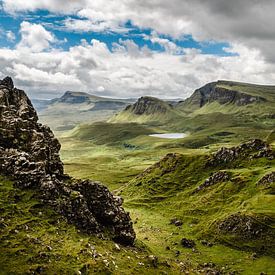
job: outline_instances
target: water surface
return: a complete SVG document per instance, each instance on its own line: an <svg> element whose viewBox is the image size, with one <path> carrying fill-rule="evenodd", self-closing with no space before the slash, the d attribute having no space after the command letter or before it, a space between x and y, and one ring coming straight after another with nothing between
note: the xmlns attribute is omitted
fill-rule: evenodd
<svg viewBox="0 0 275 275"><path fill-rule="evenodd" d="M187 134L183 133L167 133L163 134L152 134L148 136L161 138L168 139L179 139L183 138L187 136Z"/></svg>

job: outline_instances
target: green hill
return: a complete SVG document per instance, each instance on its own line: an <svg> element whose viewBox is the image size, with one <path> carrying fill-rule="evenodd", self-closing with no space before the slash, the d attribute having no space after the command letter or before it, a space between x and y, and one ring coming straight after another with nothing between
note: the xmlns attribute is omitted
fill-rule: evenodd
<svg viewBox="0 0 275 275"><path fill-rule="evenodd" d="M180 116L179 112L169 103L164 101L157 98L145 96L138 99L136 103L129 105L122 111L111 118L109 122L116 123L131 122L144 123L157 124L155 125L166 123L175 119Z"/></svg>
<svg viewBox="0 0 275 275"><path fill-rule="evenodd" d="M275 161L275 152L260 140L254 140L231 148L222 148L211 155L187 155L171 153L130 181L124 192L127 196L129 205L150 205L156 212L163 211L167 216L174 217L182 221L184 225L181 231L181 236L190 236L198 242L206 239L210 242L216 242L236 248L256 252L260 255L275 255L274 241L275 237L275 216L274 212L275 202L274 198L275 190L275 173L274 169ZM192 228L188 227L192 223Z"/></svg>

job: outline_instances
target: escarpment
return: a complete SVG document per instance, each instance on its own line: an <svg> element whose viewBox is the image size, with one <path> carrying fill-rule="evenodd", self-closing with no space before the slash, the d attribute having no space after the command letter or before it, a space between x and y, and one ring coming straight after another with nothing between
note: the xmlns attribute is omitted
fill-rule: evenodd
<svg viewBox="0 0 275 275"><path fill-rule="evenodd" d="M43 203L49 204L58 212L65 216L69 222L73 223L81 230L88 233L100 233L108 231L111 237L118 242L128 245L132 245L135 239L135 234L129 214L122 207L122 199L118 197L113 196L107 188L99 183L89 180L75 180L64 174L63 168L63 164L59 157L60 144L49 127L38 123L38 116L29 99L23 90L15 88L11 77L7 77L0 82L0 174L5 175L12 178L18 188L33 188Z"/></svg>
<svg viewBox="0 0 275 275"><path fill-rule="evenodd" d="M150 115L158 113L166 113L170 108L171 110L171 106L164 102L156 98L145 96L140 98L139 98L137 102L132 105L127 106L125 110L130 112L136 115L141 115L143 114Z"/></svg>

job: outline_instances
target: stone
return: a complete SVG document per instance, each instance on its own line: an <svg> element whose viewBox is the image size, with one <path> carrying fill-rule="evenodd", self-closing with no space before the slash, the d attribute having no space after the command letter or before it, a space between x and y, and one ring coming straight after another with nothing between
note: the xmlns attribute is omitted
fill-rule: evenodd
<svg viewBox="0 0 275 275"><path fill-rule="evenodd" d="M216 152L212 154L207 163L207 166L211 166L228 165L239 159L249 159L262 158L266 158L271 160L275 158L275 153L270 146L270 145L263 141L259 139L254 139L239 145L239 146L228 148L223 147Z"/></svg>
<svg viewBox="0 0 275 275"><path fill-rule="evenodd" d="M156 268L158 265L158 257L157 257L153 255L149 255L148 257L149 261L152 265L152 266Z"/></svg>
<svg viewBox="0 0 275 275"><path fill-rule="evenodd" d="M182 221L176 218L174 218L170 220L170 224L172 224L176 226L180 226L184 223Z"/></svg>
<svg viewBox="0 0 275 275"><path fill-rule="evenodd" d="M31 102L23 90L15 89L11 78L7 77L0 82L0 174L10 177L14 180L16 187L21 188L30 188L36 191L37 195L43 203L50 205L58 212L64 216L79 229L90 234L94 234L107 232L116 242L127 245L132 245L135 239L135 234L129 214L122 207L123 200L119 197L113 196L109 190L100 183L90 180L76 180L64 174L63 165L59 155L60 144L49 127L38 123L38 116Z"/></svg>
<svg viewBox="0 0 275 275"><path fill-rule="evenodd" d="M196 192L200 191L206 188L207 187L214 185L218 183L230 180L230 176L228 172L223 171L220 171L216 172L208 178L200 185L199 185L195 191Z"/></svg>
<svg viewBox="0 0 275 275"><path fill-rule="evenodd" d="M182 246L186 248L194 248L195 246L195 242L192 240L190 240L186 238L182 238L181 243Z"/></svg>

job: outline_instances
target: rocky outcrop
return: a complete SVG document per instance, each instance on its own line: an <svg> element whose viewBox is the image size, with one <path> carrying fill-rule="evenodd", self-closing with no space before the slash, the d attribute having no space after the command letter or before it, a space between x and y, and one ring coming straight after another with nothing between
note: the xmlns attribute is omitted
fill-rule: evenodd
<svg viewBox="0 0 275 275"><path fill-rule="evenodd" d="M224 164L228 164L237 160L246 158L251 159L256 158L265 157L269 159L274 159L275 155L270 146L265 142L259 139L255 139L253 140L252 140L235 147L227 148L223 147L211 156L207 164L213 166Z"/></svg>
<svg viewBox="0 0 275 275"><path fill-rule="evenodd" d="M125 109L125 111L129 111L134 114L137 115L144 115L142 114L148 115L161 113L165 113L169 110L168 109L172 108L170 105L156 98L146 96L138 99L138 101L132 105L128 105Z"/></svg>
<svg viewBox="0 0 275 275"><path fill-rule="evenodd" d="M238 106L242 106L257 102L265 101L265 98L263 98L258 96L254 96L245 93L220 86L219 85L220 82L212 82L214 83L209 83L202 87L196 90L192 96L188 99L190 103L200 106L198 107L203 107L205 104L213 102L218 102L221 104L225 104L229 103L234 104Z"/></svg>
<svg viewBox="0 0 275 275"><path fill-rule="evenodd" d="M13 83L11 78L7 77L0 82L0 173L13 178L17 187L22 188L33 188L37 193L43 202L48 203L80 229L89 233L99 233L108 230L111 236L118 242L125 244L133 244L135 236L129 214L125 212L122 206L122 200L118 197L113 196L106 187L97 182L86 180L74 180L63 173L63 165L59 156L60 144L52 132L48 127L38 123L38 118L36 112L24 91L14 88Z"/></svg>
<svg viewBox="0 0 275 275"><path fill-rule="evenodd" d="M199 185L195 191L196 192L200 191L208 187L216 184L222 182L227 181L230 179L230 175L227 172L223 171L220 171L216 172L208 178L200 185Z"/></svg>
<svg viewBox="0 0 275 275"><path fill-rule="evenodd" d="M255 216L252 216L239 213L235 213L225 218L224 220L217 222L218 233L223 234L234 234L235 237L239 236L243 240L248 240L263 239L267 236L274 236L274 231L271 226L268 225L272 223L272 220L268 220L268 217L264 217L263 220Z"/></svg>
<svg viewBox="0 0 275 275"><path fill-rule="evenodd" d="M272 173L269 173L264 176L258 181L257 185L260 186L268 187L275 183L275 172L270 172Z"/></svg>

